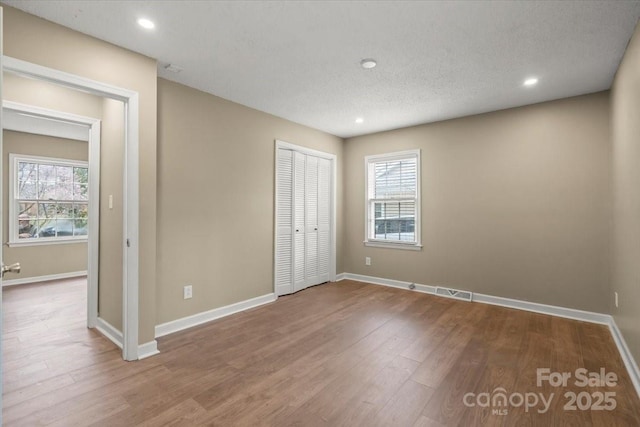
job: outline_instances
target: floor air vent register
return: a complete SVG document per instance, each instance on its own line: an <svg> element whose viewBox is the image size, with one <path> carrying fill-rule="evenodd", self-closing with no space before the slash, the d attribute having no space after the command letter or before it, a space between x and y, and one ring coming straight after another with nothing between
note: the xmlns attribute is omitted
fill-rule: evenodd
<svg viewBox="0 0 640 427"><path fill-rule="evenodd" d="M440 287L436 287L435 291L435 295L471 302L473 298L473 293L468 291L464 291L448 288Z"/></svg>

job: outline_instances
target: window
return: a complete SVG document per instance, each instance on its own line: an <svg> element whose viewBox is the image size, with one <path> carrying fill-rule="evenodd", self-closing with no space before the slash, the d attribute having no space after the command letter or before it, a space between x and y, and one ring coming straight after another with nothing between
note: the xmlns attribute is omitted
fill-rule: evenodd
<svg viewBox="0 0 640 427"><path fill-rule="evenodd" d="M88 227L88 166L86 162L10 154L10 193L9 198L10 220L9 240L11 245L52 243L70 241L86 240Z"/></svg>
<svg viewBox="0 0 640 427"><path fill-rule="evenodd" d="M420 250L420 217L419 213L420 201L420 150L409 151L365 157L366 171L366 195L367 201L366 212L366 236L365 244L371 246L381 246Z"/></svg>

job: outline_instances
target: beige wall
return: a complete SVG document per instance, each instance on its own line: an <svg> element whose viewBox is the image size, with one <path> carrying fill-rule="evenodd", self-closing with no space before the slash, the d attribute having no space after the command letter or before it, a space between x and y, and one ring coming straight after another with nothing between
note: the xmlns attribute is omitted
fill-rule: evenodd
<svg viewBox="0 0 640 427"><path fill-rule="evenodd" d="M9 101L65 112L98 119L102 118L102 98L93 95L66 88L49 83L19 76L11 73L3 72L3 99Z"/></svg>
<svg viewBox="0 0 640 427"><path fill-rule="evenodd" d="M155 320L156 246L156 97L156 61L151 59L22 12L4 5L4 54L9 56L82 76L139 92L140 113L140 219L139 239L140 259L140 292L139 343L153 341Z"/></svg>
<svg viewBox="0 0 640 427"><path fill-rule="evenodd" d="M609 92L601 93L348 139L344 148L345 216L344 270L348 272L431 285L440 285L492 295L599 312L608 312L608 265L609 147ZM364 156L416 148L421 149L422 177L422 252L364 247ZM367 267L364 262L366 256L372 257L372 265Z"/></svg>
<svg viewBox="0 0 640 427"><path fill-rule="evenodd" d="M3 260L5 264L20 262L21 266L21 271L19 275L8 275L5 279L18 279L81 271L85 271L87 267L87 242L77 243L12 247L4 247L3 252ZM3 238L6 242L9 237L8 223L9 213L9 153L22 154L87 161L88 148L86 142L65 139L4 130L3 135L3 203L2 207L3 227Z"/></svg>
<svg viewBox="0 0 640 427"><path fill-rule="evenodd" d="M640 27L637 27L616 75L612 89L612 114L613 166L612 170L613 206L612 259L612 291L617 291L619 295L619 308L612 308L615 320L636 360L640 362Z"/></svg>
<svg viewBox="0 0 640 427"><path fill-rule="evenodd" d="M274 167L275 139L335 154L338 158L338 188L342 188L342 139L164 80L158 80L158 124L159 128L158 165L158 275L157 302L158 324L193 314L273 292L274 181L275 171ZM185 284L193 284L193 299L183 301L182 290ZM338 237L342 232L341 195L338 191ZM344 255L343 247L337 246L338 272L342 271L341 261Z"/></svg>

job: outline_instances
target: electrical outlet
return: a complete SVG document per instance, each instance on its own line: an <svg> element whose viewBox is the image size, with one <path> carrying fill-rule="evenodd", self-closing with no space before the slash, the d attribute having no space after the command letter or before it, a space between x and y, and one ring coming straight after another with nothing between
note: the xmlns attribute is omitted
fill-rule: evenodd
<svg viewBox="0 0 640 427"><path fill-rule="evenodd" d="M614 291L615 303L616 308L620 307L619 306L619 301L618 294L619 293L615 292Z"/></svg>
<svg viewBox="0 0 640 427"><path fill-rule="evenodd" d="M192 298L192 285L185 285L183 289L183 299L188 299Z"/></svg>
<svg viewBox="0 0 640 427"><path fill-rule="evenodd" d="M370 266L371 264L371 257L365 257L365 264L366 266Z"/></svg>

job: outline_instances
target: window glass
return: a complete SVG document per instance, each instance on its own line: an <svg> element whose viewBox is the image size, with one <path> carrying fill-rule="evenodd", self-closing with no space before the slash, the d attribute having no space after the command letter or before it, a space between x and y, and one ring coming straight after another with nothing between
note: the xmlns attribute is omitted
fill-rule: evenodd
<svg viewBox="0 0 640 427"><path fill-rule="evenodd" d="M419 245L419 192L418 188L419 176L419 150L409 152L395 153L367 157L367 234L365 242Z"/></svg>
<svg viewBox="0 0 640 427"><path fill-rule="evenodd" d="M86 238L88 221L88 168L86 163L63 160L22 156L12 156L14 163L14 175L12 179L14 183L11 187L10 208L15 214L15 226L10 240L14 242L27 241L31 239L46 239L53 242L73 238Z"/></svg>

